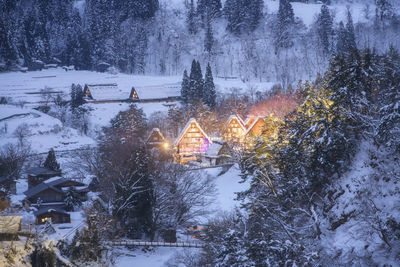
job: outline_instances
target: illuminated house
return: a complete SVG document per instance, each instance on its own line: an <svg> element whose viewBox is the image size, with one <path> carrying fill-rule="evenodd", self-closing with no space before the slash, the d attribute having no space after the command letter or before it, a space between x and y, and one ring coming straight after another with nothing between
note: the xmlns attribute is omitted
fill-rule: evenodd
<svg viewBox="0 0 400 267"><path fill-rule="evenodd" d="M256 117L253 121L251 125L250 125L245 133L245 137L248 141L258 137L261 136L265 127L265 119L262 117Z"/></svg>
<svg viewBox="0 0 400 267"><path fill-rule="evenodd" d="M257 117L252 115L251 115L245 120L244 125L246 129L247 129L253 124Z"/></svg>
<svg viewBox="0 0 400 267"><path fill-rule="evenodd" d="M227 122L224 127L222 134L222 138L226 141L232 143L237 143L239 144L243 142L243 138L244 134L246 131L246 129L242 121L237 116L233 115L231 116L230 116Z"/></svg>
<svg viewBox="0 0 400 267"><path fill-rule="evenodd" d="M134 87L132 87L129 97L129 99L134 100L138 100L139 98L139 97Z"/></svg>
<svg viewBox="0 0 400 267"><path fill-rule="evenodd" d="M127 99L127 92L120 89L119 89L117 84L116 83L113 83L109 84L85 84L83 92L84 96L85 99L90 100L104 101L109 100Z"/></svg>
<svg viewBox="0 0 400 267"><path fill-rule="evenodd" d="M162 148L167 144L163 135L159 129L157 128L153 128L149 136L146 141L146 146L149 148L153 148L155 147Z"/></svg>
<svg viewBox="0 0 400 267"><path fill-rule="evenodd" d="M180 136L176 139L175 145L176 149L175 160L179 162L184 163L188 161L192 161L196 160L203 155L204 155L208 148L211 143L210 139L197 122L194 118L191 118L185 127L181 132Z"/></svg>

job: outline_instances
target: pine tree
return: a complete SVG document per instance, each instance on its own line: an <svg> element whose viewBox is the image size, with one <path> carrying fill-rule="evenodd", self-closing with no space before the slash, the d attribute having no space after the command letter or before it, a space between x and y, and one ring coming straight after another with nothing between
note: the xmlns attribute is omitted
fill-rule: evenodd
<svg viewBox="0 0 400 267"><path fill-rule="evenodd" d="M78 194L75 189L76 188L70 187L69 187L68 191L67 191L64 199L64 203L67 211L74 211L75 206L79 206L83 203L82 202Z"/></svg>
<svg viewBox="0 0 400 267"><path fill-rule="evenodd" d="M376 3L377 15L378 15L380 20L382 21L386 19L391 19L393 16L393 7L389 1L387 0L377 0Z"/></svg>
<svg viewBox="0 0 400 267"><path fill-rule="evenodd" d="M336 46L336 50L337 54L344 53L350 53L357 49L356 43L355 40L354 27L351 14L348 10L347 16L347 20L346 27L344 27L343 22L340 22L339 25L338 34L338 38Z"/></svg>
<svg viewBox="0 0 400 267"><path fill-rule="evenodd" d="M60 166L56 159L55 153L53 148L51 148L46 159L44 163L44 167L57 172L61 171Z"/></svg>
<svg viewBox="0 0 400 267"><path fill-rule="evenodd" d="M203 97L203 87L204 82L202 77L202 73L200 63L193 59L192 63L190 75L189 80L189 88L188 101L191 102L195 102L201 100Z"/></svg>
<svg viewBox="0 0 400 267"><path fill-rule="evenodd" d="M224 14L228 22L227 29L231 32L235 34L239 34L244 33L248 31L254 31L259 24L263 16L263 12L264 4L263 0L226 0L224 8Z"/></svg>
<svg viewBox="0 0 400 267"><path fill-rule="evenodd" d="M277 21L275 27L275 47L277 51L280 48L288 48L293 46L292 27L294 23L294 12L289 0L280 0L279 3L278 16Z"/></svg>
<svg viewBox="0 0 400 267"><path fill-rule="evenodd" d="M209 17L207 20L205 36L204 46L204 50L209 53L213 52L212 51L213 46L214 42L213 32L212 29L211 20Z"/></svg>
<svg viewBox="0 0 400 267"><path fill-rule="evenodd" d="M191 34L196 34L198 30L197 20L196 15L194 4L194 0L191 0L190 6L188 11L186 21L188 29L188 32Z"/></svg>
<svg viewBox="0 0 400 267"><path fill-rule="evenodd" d="M213 19L221 16L221 11L222 7L221 0L198 0L197 3L197 14L201 19L203 25L206 25L208 19Z"/></svg>
<svg viewBox="0 0 400 267"><path fill-rule="evenodd" d="M184 70L183 79L182 78L181 89L181 96L184 102L187 103L189 102L190 98L190 89L189 78L186 70Z"/></svg>
<svg viewBox="0 0 400 267"><path fill-rule="evenodd" d="M348 10L347 14L346 33L347 37L346 38L349 51L356 49L357 49L356 43L355 40L354 27L353 23L352 16L349 10Z"/></svg>
<svg viewBox="0 0 400 267"><path fill-rule="evenodd" d="M204 89L204 82L201 67L199 61L197 61L196 64L196 73L195 77L196 81L195 92L195 98L193 99L198 100L203 99Z"/></svg>
<svg viewBox="0 0 400 267"><path fill-rule="evenodd" d="M332 46L332 40L334 32L333 31L333 20L330 14L329 9L326 5L322 5L321 8L321 12L318 17L317 22L317 28L319 39L323 48L324 53L327 55L330 53Z"/></svg>
<svg viewBox="0 0 400 267"><path fill-rule="evenodd" d="M203 102L212 108L215 107L216 103L216 95L215 86L213 80L212 72L211 69L210 64L208 64L206 70L205 76L204 89Z"/></svg>

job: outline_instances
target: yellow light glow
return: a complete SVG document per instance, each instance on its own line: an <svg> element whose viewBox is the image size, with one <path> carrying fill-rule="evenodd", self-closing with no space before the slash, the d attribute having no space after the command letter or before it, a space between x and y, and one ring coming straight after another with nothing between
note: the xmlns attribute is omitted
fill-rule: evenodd
<svg viewBox="0 0 400 267"><path fill-rule="evenodd" d="M169 144L168 143L164 143L163 146L166 150L169 146Z"/></svg>

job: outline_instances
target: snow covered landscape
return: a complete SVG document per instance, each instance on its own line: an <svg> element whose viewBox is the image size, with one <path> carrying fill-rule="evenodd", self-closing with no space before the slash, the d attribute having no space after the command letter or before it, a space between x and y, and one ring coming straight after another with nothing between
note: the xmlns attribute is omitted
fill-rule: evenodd
<svg viewBox="0 0 400 267"><path fill-rule="evenodd" d="M121 1L71 0L0 0L0 266L158 266L162 267L245 266L400 266L400 34L400 0L138 0Z"/></svg>

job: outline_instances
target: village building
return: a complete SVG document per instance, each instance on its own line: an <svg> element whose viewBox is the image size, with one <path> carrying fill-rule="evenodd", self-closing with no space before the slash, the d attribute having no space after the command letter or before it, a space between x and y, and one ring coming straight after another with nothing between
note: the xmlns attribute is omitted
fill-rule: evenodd
<svg viewBox="0 0 400 267"><path fill-rule="evenodd" d="M234 143L239 144L243 142L244 133L246 132L246 129L242 121L238 116L233 115L231 116L230 116L225 124L222 134L222 138L226 141L230 143Z"/></svg>
<svg viewBox="0 0 400 267"><path fill-rule="evenodd" d="M254 140L263 135L263 132L266 126L265 119L262 117L257 117L249 127L245 133L246 146L251 146L254 141Z"/></svg>
<svg viewBox="0 0 400 267"><path fill-rule="evenodd" d="M22 216L0 216L0 242L3 241L9 241L18 240L18 232L21 231L21 226Z"/></svg>
<svg viewBox="0 0 400 267"><path fill-rule="evenodd" d="M157 128L153 128L151 132L146 141L146 147L150 149L153 148L165 148L165 146L168 146L168 142L167 144L166 141L163 135L159 129Z"/></svg>
<svg viewBox="0 0 400 267"><path fill-rule="evenodd" d="M32 188L37 185L48 179L61 175L61 171L54 171L44 167L35 167L28 170L28 189Z"/></svg>
<svg viewBox="0 0 400 267"><path fill-rule="evenodd" d="M210 139L197 122L194 118L191 118L179 136L176 140L175 145L176 150L175 159L178 162L185 163L189 161L195 161L200 160L202 155L204 155L211 143Z"/></svg>
<svg viewBox="0 0 400 267"><path fill-rule="evenodd" d="M26 205L30 206L30 205L38 207L48 206L55 207L64 207L64 202L66 191L69 187L81 187L83 191L79 193L82 200L87 199L86 193L89 191L85 190L85 184L79 182L64 178L58 177L54 177L34 187L23 193L27 196L24 201Z"/></svg>
<svg viewBox="0 0 400 267"><path fill-rule="evenodd" d="M249 115L245 121L244 120L244 125L247 130L254 122L257 118L256 116L250 115L250 117Z"/></svg>
<svg viewBox="0 0 400 267"><path fill-rule="evenodd" d="M232 161L232 151L228 144L225 141L221 140L213 140L212 144L209 146L204 156L204 160L208 165L212 166L224 164L229 163Z"/></svg>
<svg viewBox="0 0 400 267"><path fill-rule="evenodd" d="M138 96L137 92L134 87L132 87L129 97L130 100L139 100L139 96Z"/></svg>
<svg viewBox="0 0 400 267"><path fill-rule="evenodd" d="M70 215L69 213L59 208L55 207L51 207L51 208L46 207L38 210L39 211L33 212L36 217L36 223L37 225L44 224L47 222L45 221L50 221L54 224L66 223L70 223L71 222Z"/></svg>
<svg viewBox="0 0 400 267"><path fill-rule="evenodd" d="M113 100L124 100L128 99L128 92L121 90L116 83L112 83L110 84L85 84L83 92L84 96L85 99L90 100L102 101Z"/></svg>

